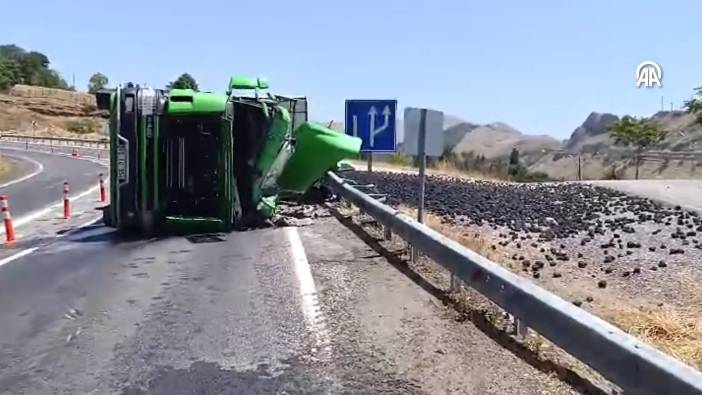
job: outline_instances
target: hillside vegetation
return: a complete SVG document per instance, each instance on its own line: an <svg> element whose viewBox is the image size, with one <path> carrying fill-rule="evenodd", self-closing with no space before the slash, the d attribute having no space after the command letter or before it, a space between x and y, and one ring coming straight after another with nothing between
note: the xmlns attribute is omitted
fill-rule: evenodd
<svg viewBox="0 0 702 395"><path fill-rule="evenodd" d="M41 52L33 51L27 51L20 47L13 44L7 45L0 45L0 91L4 91L9 89L16 84L21 84L65 89L69 89L69 86L59 73L49 67L50 63L49 58Z"/></svg>
<svg viewBox="0 0 702 395"><path fill-rule="evenodd" d="M89 138L99 138L103 136L105 124L108 113L97 109L94 95L56 89L19 85L15 85L7 94L0 94L0 132L11 132L41 136L58 137Z"/></svg>

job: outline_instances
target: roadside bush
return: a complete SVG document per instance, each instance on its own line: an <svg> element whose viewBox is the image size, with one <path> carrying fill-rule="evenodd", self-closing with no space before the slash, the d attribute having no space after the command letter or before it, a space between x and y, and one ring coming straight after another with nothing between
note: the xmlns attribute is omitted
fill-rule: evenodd
<svg viewBox="0 0 702 395"><path fill-rule="evenodd" d="M520 174L514 181L519 182L542 182L555 181L544 172L525 172L524 174Z"/></svg>
<svg viewBox="0 0 702 395"><path fill-rule="evenodd" d="M621 179L621 172L616 169L615 165L608 166L610 167L605 168L603 172L602 179L607 180L616 180Z"/></svg>
<svg viewBox="0 0 702 395"><path fill-rule="evenodd" d="M94 120L90 119L80 119L78 120L71 120L66 122L65 125L67 130L73 133L80 134L90 134L97 133L99 128L97 124Z"/></svg>
<svg viewBox="0 0 702 395"><path fill-rule="evenodd" d="M408 156L398 153L394 153L387 159L387 163L396 165L405 166L411 166L412 164L412 158Z"/></svg>
<svg viewBox="0 0 702 395"><path fill-rule="evenodd" d="M520 164L518 165L509 165L508 169L509 175L511 180L515 182L525 183L532 182L539 182L554 181L546 173L542 172L529 172L527 168Z"/></svg>

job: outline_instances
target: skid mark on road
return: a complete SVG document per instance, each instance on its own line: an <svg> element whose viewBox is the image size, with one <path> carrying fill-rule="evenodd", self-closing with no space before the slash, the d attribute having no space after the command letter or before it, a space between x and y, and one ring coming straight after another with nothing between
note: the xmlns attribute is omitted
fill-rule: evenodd
<svg viewBox="0 0 702 395"><path fill-rule="evenodd" d="M299 283L301 296L302 308L308 330L313 334L317 347L317 351L321 351L327 356L331 351L331 344L329 332L326 326L326 321L319 307L319 303L314 282L309 264L297 228L293 227L288 227L286 231L289 242L295 273Z"/></svg>

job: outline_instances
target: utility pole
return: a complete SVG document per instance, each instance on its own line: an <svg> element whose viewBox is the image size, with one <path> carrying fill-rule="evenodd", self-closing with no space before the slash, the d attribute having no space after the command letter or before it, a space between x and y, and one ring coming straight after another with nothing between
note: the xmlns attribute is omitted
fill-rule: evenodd
<svg viewBox="0 0 702 395"><path fill-rule="evenodd" d="M583 180L582 179L582 175L581 158L581 153L578 153L578 161L577 176L579 181Z"/></svg>

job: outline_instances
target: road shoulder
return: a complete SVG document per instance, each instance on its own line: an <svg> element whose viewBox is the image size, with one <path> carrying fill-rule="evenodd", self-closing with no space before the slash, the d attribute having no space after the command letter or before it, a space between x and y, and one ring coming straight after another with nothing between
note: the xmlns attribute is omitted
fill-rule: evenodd
<svg viewBox="0 0 702 395"><path fill-rule="evenodd" d="M424 283L400 263L375 251L334 217L317 218L314 224L299 230L318 289L320 304L327 321L336 323L330 329L330 335L337 348L334 352L335 361L340 367L339 376L349 377L352 373L359 384L372 372L384 372L396 385L413 386L416 391L431 393L528 394L541 393L573 393L572 389L555 378L539 371L493 341L470 322L458 319L456 313L423 288ZM346 342L342 339L356 339L352 342Z"/></svg>

